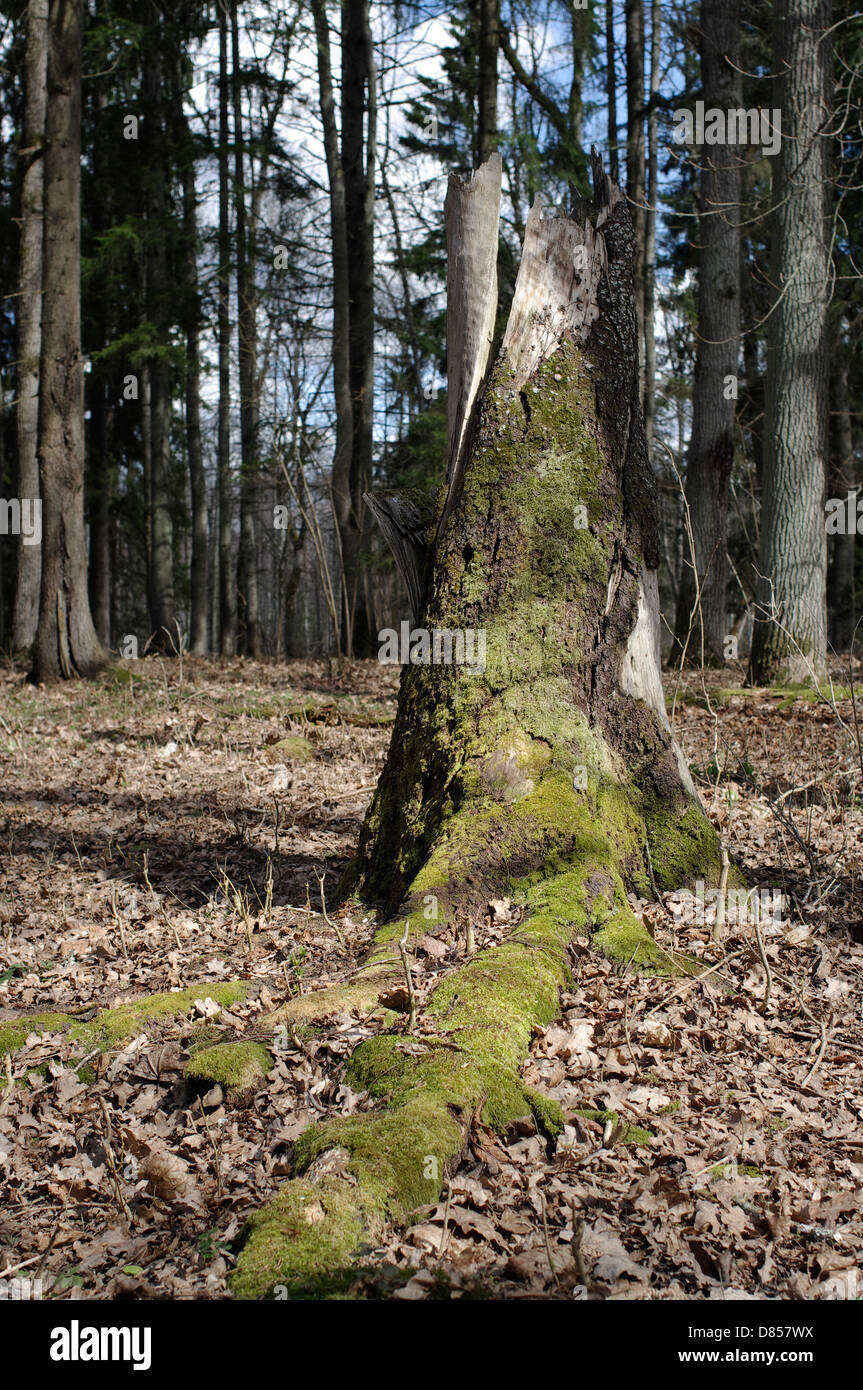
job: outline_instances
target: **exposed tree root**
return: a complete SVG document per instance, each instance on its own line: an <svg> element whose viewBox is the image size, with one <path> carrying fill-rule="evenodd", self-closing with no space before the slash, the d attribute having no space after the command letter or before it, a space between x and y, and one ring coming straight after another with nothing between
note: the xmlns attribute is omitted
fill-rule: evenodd
<svg viewBox="0 0 863 1390"><path fill-rule="evenodd" d="M347 1064L346 1081L382 1101L382 1109L309 1126L293 1151L296 1176L251 1221L231 1284L236 1297L249 1298L323 1296L349 1288L353 1258L361 1245L373 1241L387 1219L403 1224L417 1207L437 1201L445 1179L464 1155L470 1118L479 1111L484 1122L501 1132L515 1120L531 1114L538 1129L552 1139L564 1122L558 1106L525 1086L520 1074L534 1027L548 1025L558 1013L559 990L569 982L569 947L581 935L624 965L660 973L688 973L693 963L662 950L635 918L628 904L619 865L628 837L618 837L619 823L609 814L590 817L590 833L585 833L584 802L563 778L555 788L553 816L537 835L548 788L536 788L532 809L507 807L508 824L531 825L533 853L544 842L543 872L505 885L508 893L524 902L528 914L503 943L478 953L442 979L426 1005L416 1036L400 1030L380 1034L360 1044ZM266 1021L325 1018L350 1004L351 990L380 989L382 980L398 978L394 942L403 930L404 918L378 928L369 957L370 979L363 986L338 987L291 1001ZM454 822L415 884L409 902L422 902L438 865L447 864L450 901L470 876L470 860L456 851L463 827ZM409 915L415 936L429 929L420 909Z"/></svg>

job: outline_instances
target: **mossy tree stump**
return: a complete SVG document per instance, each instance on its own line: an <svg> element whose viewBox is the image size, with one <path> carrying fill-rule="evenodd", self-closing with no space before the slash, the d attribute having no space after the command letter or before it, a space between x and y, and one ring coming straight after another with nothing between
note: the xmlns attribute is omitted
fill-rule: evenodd
<svg viewBox="0 0 863 1390"><path fill-rule="evenodd" d="M590 934L597 948L636 967L660 971L677 968L630 912L626 890L718 878L719 850L668 726L660 677L657 492L647 457L638 389L637 334L632 280L633 233L625 201L594 158L595 221L530 214L510 317L497 359L491 363L501 166L495 155L466 185L452 177L446 206L449 253L448 349L450 450L447 482L431 530L418 619L426 630L485 632L485 670L441 662L406 665L388 757L344 889L384 910L364 978L332 997L335 1009L360 1000L397 969L394 943L408 917L416 937L451 918L506 894L527 906L525 919L503 944L481 951L439 985L424 1013L421 1056L393 1032L359 1045L348 1067L350 1083L389 1100L386 1110L311 1127L296 1148L297 1179L256 1217L233 1285L240 1296L262 1296L277 1282L298 1289L339 1272L362 1233L436 1198L465 1145L462 1118L483 1103L485 1120L499 1128L528 1111L547 1133L560 1123L554 1106L527 1091L518 1074L534 1026L554 1019L573 937ZM328 1012L326 992L300 1000L303 1018ZM330 1150L340 1162L316 1167Z"/></svg>

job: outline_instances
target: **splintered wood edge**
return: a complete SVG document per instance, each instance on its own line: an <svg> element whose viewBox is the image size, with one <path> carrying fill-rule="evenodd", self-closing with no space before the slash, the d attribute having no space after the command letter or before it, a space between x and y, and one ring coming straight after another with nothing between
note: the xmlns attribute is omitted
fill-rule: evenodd
<svg viewBox="0 0 863 1390"><path fill-rule="evenodd" d="M485 378L491 351L497 308L497 264L502 168L501 156L496 152L466 183L451 174L445 206L448 264L447 291L448 443L447 495L442 522L454 506L464 465L465 441L476 397Z"/></svg>
<svg viewBox="0 0 863 1390"><path fill-rule="evenodd" d="M512 390L520 390L538 367L552 355L562 341L570 338L583 345L599 314L598 295L599 283L608 266L604 238L589 221L583 226L566 216L542 218L541 199L538 195L528 215L521 261L511 308L501 350L501 359L513 372Z"/></svg>

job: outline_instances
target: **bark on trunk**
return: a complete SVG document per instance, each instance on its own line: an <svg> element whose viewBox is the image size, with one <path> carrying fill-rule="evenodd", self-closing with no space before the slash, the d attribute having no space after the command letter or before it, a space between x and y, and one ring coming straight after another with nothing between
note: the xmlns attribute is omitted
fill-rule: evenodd
<svg viewBox="0 0 863 1390"><path fill-rule="evenodd" d="M824 676L826 652L826 538L824 506L828 445L828 371L830 272L830 120L832 88L831 6L828 0L781 0L776 11L776 62L779 99L772 104L782 111L783 128L773 200L772 281L777 296L768 324L765 452L758 617L753 638L751 677L758 685L778 680L805 681Z"/></svg>
<svg viewBox="0 0 863 1390"><path fill-rule="evenodd" d="M607 121L607 134L611 180L617 184L619 177L617 118L617 80L615 54L614 25L614 7L613 0L605 0L606 87Z"/></svg>
<svg viewBox="0 0 863 1390"><path fill-rule="evenodd" d="M350 392L353 417L352 443L348 489L349 505L347 521L341 536L344 582L343 639L347 655L367 655L371 650L370 620L361 579L364 517L362 498L371 480L373 448L374 378L374 261L373 257L376 150L376 75L367 0L343 0L342 77L342 164L345 194L349 312L348 352Z"/></svg>
<svg viewBox="0 0 863 1390"><path fill-rule="evenodd" d="M43 278L38 445L42 502L42 576L39 615L31 679L38 682L95 674L108 658L95 633L89 606L83 499L84 457L83 382L80 309L80 139L83 0L52 0L50 11L50 41L47 77L47 109L45 131Z"/></svg>
<svg viewBox="0 0 863 1390"><path fill-rule="evenodd" d="M694 664L723 665L728 582L727 529L730 478L734 454L735 398L727 383L729 376L736 382L740 355L740 154L736 147L725 144L704 147L701 152L698 295L698 334L693 392L693 415L686 474L686 497L689 507L695 556L686 555L678 599L675 636L675 654ZM703 5L701 28L701 67L705 108L728 110L742 107L742 77L739 65L739 2L728 0L724 5Z"/></svg>
<svg viewBox="0 0 863 1390"><path fill-rule="evenodd" d="M654 323L656 268L656 230L659 164L658 112L660 73L661 19L659 0L651 0L651 38L650 95L648 121L647 202L645 218L645 289L644 400L645 430L648 458L652 460L654 433L656 377L656 353Z"/></svg>
<svg viewBox="0 0 863 1390"><path fill-rule="evenodd" d="M232 90L234 133L234 197L236 232L237 333L240 400L241 463L240 482L240 539L238 561L238 650L245 655L258 659L260 655L255 507L256 495L258 416L257 367L257 326L254 255L254 226L249 230L246 207L246 187L243 146L242 94L237 3L231 4Z"/></svg>
<svg viewBox="0 0 863 1390"><path fill-rule="evenodd" d="M200 383L201 369L199 324L201 311L197 267L197 210L193 151L187 147L187 158L183 173L183 210L187 290L191 299L186 339L185 403L186 413L186 434L192 520L192 543L190 569L190 618L189 651L195 655L205 655L207 651L208 535L207 493L202 444ZM183 118L184 137L189 142L188 126Z"/></svg>
<svg viewBox="0 0 863 1390"><path fill-rule="evenodd" d="M641 394L643 399L644 331L645 314L644 287L645 235L646 231L645 210L644 69L644 23L643 0L626 0L625 11L626 35L626 83L628 132L626 168L627 172L626 195L629 203L634 232L635 251L634 266L634 299L638 330L639 377Z"/></svg>
<svg viewBox="0 0 863 1390"><path fill-rule="evenodd" d="M219 6L219 232L218 313L217 318L219 385L218 428L218 546L219 568L218 603L219 650L222 656L233 655L235 648L236 605L232 557L233 505L230 447L230 257L228 153L229 143L228 98L227 17L225 6Z"/></svg>
<svg viewBox="0 0 863 1390"><path fill-rule="evenodd" d="M476 152L476 162L478 166L486 162L493 152L497 143L497 108L499 29L499 0L479 0L478 93Z"/></svg>
<svg viewBox="0 0 863 1390"><path fill-rule="evenodd" d="M491 899L507 895L525 907L519 926L503 943L485 947L440 983L423 1011L426 1026L407 1056L401 1031L382 1032L358 1047L349 1062L348 1080L389 1101L379 1112L311 1127L295 1146L295 1178L255 1219L232 1285L240 1297L263 1297L276 1281L309 1289L319 1277L350 1276L350 1253L387 1218L402 1222L416 1205L437 1200L447 1169L457 1165L473 1113L499 1129L527 1112L548 1136L563 1123L558 1109L526 1088L518 1073L533 1027L556 1017L573 935L588 931L596 947L639 968L674 971L679 966L636 921L627 902L626 885L666 884L718 876L717 839L693 795L666 722L658 662L657 547L654 486L646 459L640 406L632 277L633 233L625 202L596 166L596 225L532 213L502 351L466 420L452 416L451 463L424 621L426 630L486 632L485 657L468 666L430 660L406 667L388 761L364 827L348 886L399 915L378 928L366 963L346 986L291 1001L273 1019L296 1022L353 1007L374 1012L379 989L397 979L396 941L410 942L448 922L479 918ZM451 272L447 336L459 347L450 386L482 379L488 341L477 333L472 365L462 319L493 320L495 287L486 256L496 239L501 166L497 156L466 186L451 178L447 214ZM466 251L479 279L460 273Z"/></svg>
<svg viewBox="0 0 863 1390"><path fill-rule="evenodd" d="M329 31L324 0L311 0L316 36L320 103L330 196L333 291L332 349L336 436L331 478L333 508L338 537L343 552L350 521L351 503L350 478L353 432L353 412L349 364L350 297L349 288L347 221L344 171L339 151L332 77Z"/></svg>
<svg viewBox="0 0 863 1390"><path fill-rule="evenodd" d="M44 139L48 37L48 0L29 0L27 19L24 122L19 156L22 161L19 296L17 303L18 355L16 429L19 499L36 499L39 495L39 468L37 450L40 339L41 341ZM18 542L17 576L12 635L14 650L23 652L32 648L38 617L41 568L41 548L21 535Z"/></svg>
<svg viewBox="0 0 863 1390"><path fill-rule="evenodd" d="M834 369L832 375L834 439L830 480L830 497L846 499L849 493L856 493L857 483L849 387L849 371L848 348L843 340L842 330L838 325L834 337ZM847 531L833 536L831 543L832 550L828 584L829 638L832 649L838 652L850 649L854 636L856 621L855 606L855 572L854 559L856 535Z"/></svg>
<svg viewBox="0 0 863 1390"><path fill-rule="evenodd" d="M155 645L170 651L178 640L174 588L173 500L170 475L171 456L172 372L168 353L172 315L172 289L168 258L169 179L171 171L169 81L164 54L159 47L149 46L145 56L142 80L142 103L145 115L142 127L143 147L141 153L145 169L145 208L147 223L146 260L146 315L155 328L156 349L149 361L150 389L150 435L151 465L149 501L152 539L148 609L151 634Z"/></svg>

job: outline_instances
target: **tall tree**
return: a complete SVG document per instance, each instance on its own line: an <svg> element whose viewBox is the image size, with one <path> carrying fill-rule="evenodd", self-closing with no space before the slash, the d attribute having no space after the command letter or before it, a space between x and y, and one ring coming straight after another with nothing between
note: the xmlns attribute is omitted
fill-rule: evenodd
<svg viewBox="0 0 863 1390"><path fill-rule="evenodd" d="M96 674L107 656L97 637L89 608L83 500L84 455L83 366L81 350L80 239L81 75L84 0L51 0L44 157L44 229L42 259L42 329L39 386L38 448L43 518L41 595L31 678L38 682Z"/></svg>
<svg viewBox="0 0 863 1390"><path fill-rule="evenodd" d="M694 558L685 556L677 606L676 633L677 650L695 664L722 665L726 632L726 597L729 573L727 538L730 479L734 455L735 406L740 350L740 151L726 143L702 147L699 177L699 240L696 355L694 376L692 428L687 459L685 492L690 516ZM740 0L727 0L720 6L704 0L701 7L700 52L704 109L736 110L742 105L742 82L739 57Z"/></svg>
<svg viewBox="0 0 863 1390"><path fill-rule="evenodd" d="M39 495L39 469L37 451L39 359L41 338L43 206L43 142L45 122L49 0L29 0L27 14L24 121L19 152L23 170L21 182L19 295L17 300L18 354L16 425L18 464L18 494L21 499L36 499ZM32 647L38 618L41 565L40 546L25 542L22 534L18 543L17 578L12 635L14 648L22 652Z"/></svg>
<svg viewBox="0 0 863 1390"><path fill-rule="evenodd" d="M850 366L850 345L848 341L848 324L838 312L833 317L833 334L831 384L831 410L833 445L831 449L830 497L845 498L857 490L857 473L853 439L851 397L849 386ZM828 579L829 642L834 651L849 650L854 637L856 622L855 566L854 562L856 533L847 529L833 536Z"/></svg>
<svg viewBox="0 0 863 1390"><path fill-rule="evenodd" d="M151 520L148 590L149 623L158 644L170 646L178 641L174 583L174 502L171 483L173 379L170 338L174 292L170 251L172 239L171 181L174 170L170 101L172 55L169 49L177 37L159 0L151 0L149 26L143 59L141 90L141 171L145 225L145 307L153 343L148 362L150 394L150 460L149 501Z"/></svg>
<svg viewBox="0 0 863 1390"><path fill-rule="evenodd" d="M374 416L374 212L377 153L377 80L367 0L342 0L342 148L339 159L332 149L332 128L335 124L326 16L323 6L314 6L322 112L325 133L334 241L334 367L336 378L336 412L342 409L343 384L337 380L343 367L341 335L345 328L344 303L335 304L335 291L342 295L342 285L335 285L336 258L346 277L347 321L347 377L352 415L349 456L336 439L336 454L332 471L332 493L342 561L342 641L348 656L371 652L371 628L361 562L364 521L363 495L371 481ZM345 250L335 242L342 227L341 200L345 205Z"/></svg>
<svg viewBox="0 0 863 1390"><path fill-rule="evenodd" d="M659 147L658 132L661 40L661 10L659 0L651 0L650 90L648 113L647 201L645 216L645 275L644 298L645 311L644 374L644 399L645 433L649 457L652 457L654 436L656 373L655 312L657 207L659 192Z"/></svg>
<svg viewBox="0 0 863 1390"><path fill-rule="evenodd" d="M192 523L192 538L190 564L190 608L189 651L197 656L207 653L208 533L207 491L202 442L201 411L201 351L200 342L201 304L198 279L198 225L194 141L183 109L182 96L182 73L178 73L175 101L178 146L181 168L183 207L183 275L187 296L184 315L186 354L185 377L185 421Z"/></svg>
<svg viewBox="0 0 863 1390"><path fill-rule="evenodd" d="M234 144L234 189L238 359L241 458L240 473L240 533L237 578L238 649L244 654L256 658L260 655L255 504L257 495L258 395L257 370L257 309L255 287L254 225L249 225L245 170L242 101L242 77L237 0L230 0L232 63L231 85Z"/></svg>
<svg viewBox="0 0 863 1390"><path fill-rule="evenodd" d="M635 237L635 306L639 332L639 354L641 390L642 399L644 394L645 252L646 224L645 208L644 57L644 0L626 0L625 8L627 128L626 165L626 194L629 201Z"/></svg>
<svg viewBox="0 0 863 1390"><path fill-rule="evenodd" d="M617 182L619 178L617 113L617 80L614 31L614 0L605 0L606 89L607 137L609 154L610 176L613 181Z"/></svg>
<svg viewBox="0 0 863 1390"><path fill-rule="evenodd" d="M830 0L780 0L775 12L775 64L778 99L772 104L782 111L782 141L776 164L772 214L771 277L775 299L768 326L765 453L758 616L753 639L751 678L761 684L779 679L804 680L824 673L826 654L826 543L824 499L828 453L828 379L830 272L832 49Z"/></svg>
<svg viewBox="0 0 863 1390"><path fill-rule="evenodd" d="M332 337L333 384L336 421L336 435L331 477L335 520L343 550L350 523L351 502L350 481L354 420L349 359L350 303L346 198L344 173L339 145L332 72L329 27L324 0L312 0L316 38L320 104L329 187L333 302Z"/></svg>
<svg viewBox="0 0 863 1390"><path fill-rule="evenodd" d="M230 185L228 167L228 155L230 138L229 113L228 22L225 3L218 6L219 49L219 134L218 157L219 192L218 237L218 298L217 321L219 389L217 462L218 482L218 554L219 562L218 617L219 651L222 656L232 655L235 649L236 603L233 567L233 500L230 417L231 401L230 346Z"/></svg>
<svg viewBox="0 0 863 1390"><path fill-rule="evenodd" d="M479 0L478 90L477 137L476 159L477 167L487 160L497 145L497 102L499 35L500 21L499 0Z"/></svg>

